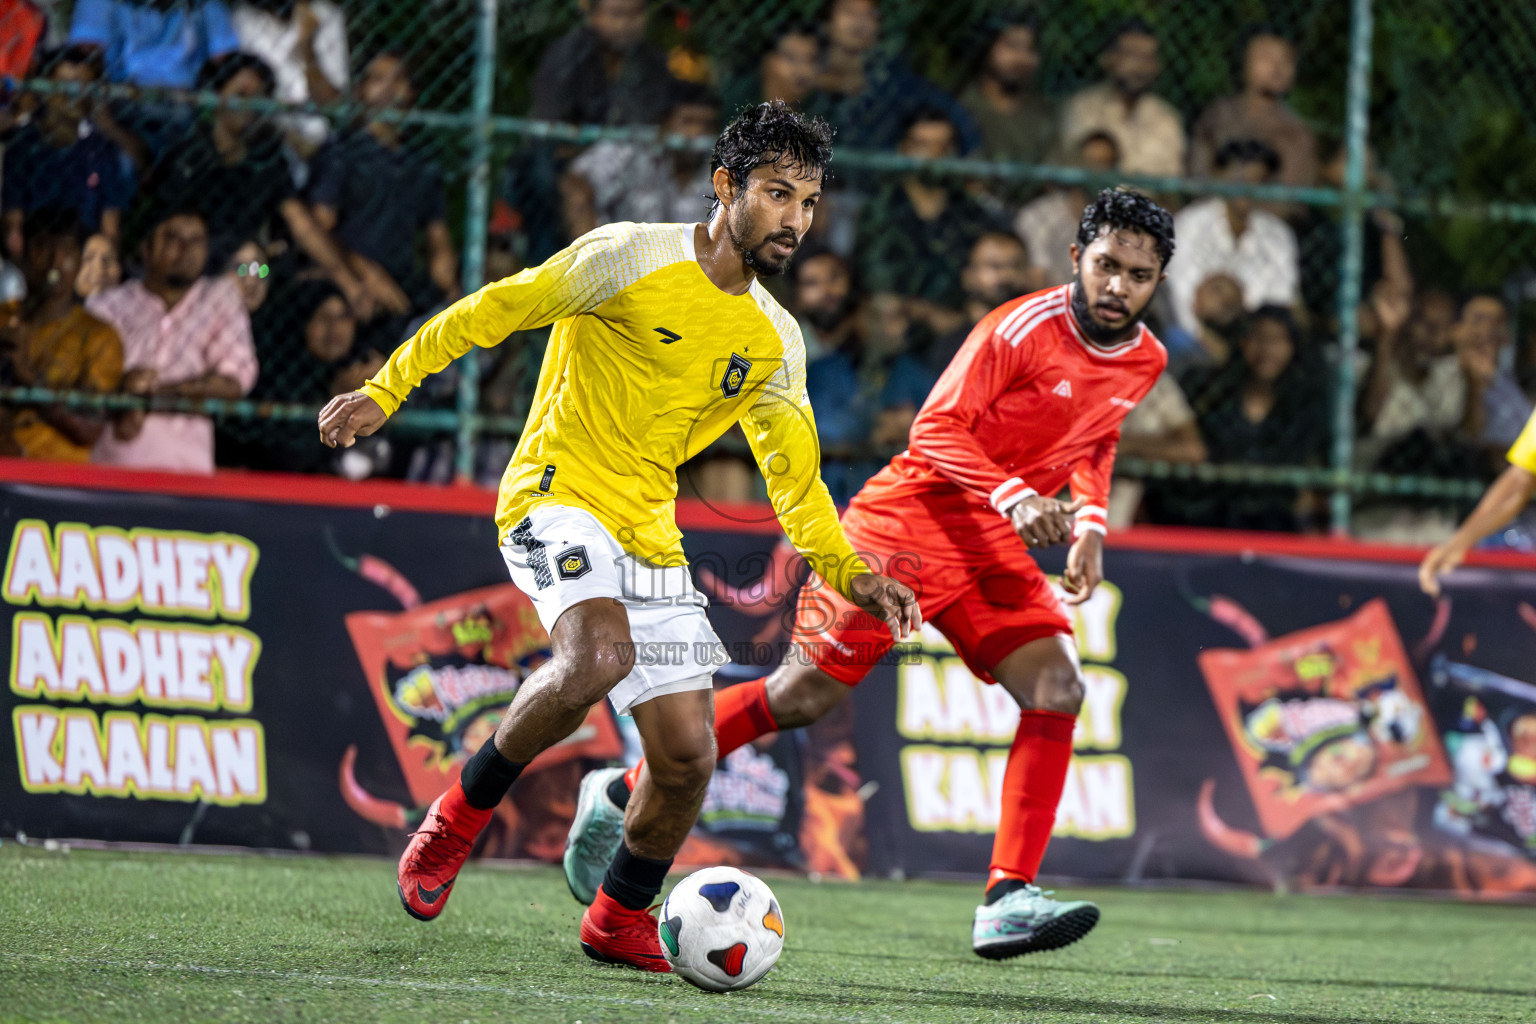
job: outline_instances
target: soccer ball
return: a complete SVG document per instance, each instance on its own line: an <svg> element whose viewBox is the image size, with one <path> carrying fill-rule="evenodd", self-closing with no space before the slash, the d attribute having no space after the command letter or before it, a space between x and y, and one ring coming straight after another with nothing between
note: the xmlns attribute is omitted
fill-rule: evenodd
<svg viewBox="0 0 1536 1024"><path fill-rule="evenodd" d="M731 867L712 867L695 872L676 885L662 905L657 926L664 954L675 973L697 987L716 992L739 990L758 982L773 967L782 952L784 925L780 907L767 885L753 875Z"/></svg>

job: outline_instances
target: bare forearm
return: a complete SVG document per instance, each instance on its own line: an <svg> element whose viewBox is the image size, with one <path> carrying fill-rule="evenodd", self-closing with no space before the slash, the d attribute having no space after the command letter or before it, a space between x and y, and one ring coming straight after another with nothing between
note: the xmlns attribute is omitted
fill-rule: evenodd
<svg viewBox="0 0 1536 1024"><path fill-rule="evenodd" d="M115 417L113 421L113 434L119 441L132 441L141 433L146 420L146 413L142 410L135 409L124 412Z"/></svg>
<svg viewBox="0 0 1536 1024"><path fill-rule="evenodd" d="M327 231L323 230L304 204L295 199L281 207L284 218L299 246L338 283L356 282L356 278L349 268L342 252L332 239Z"/></svg>
<svg viewBox="0 0 1536 1024"><path fill-rule="evenodd" d="M590 183L576 173L568 173L561 178L559 189L563 213L567 229L573 238L580 237L598 226L596 213L594 193Z"/></svg>
<svg viewBox="0 0 1536 1024"><path fill-rule="evenodd" d="M92 446L100 436L104 427L104 421L100 418L76 414L63 405L42 407L39 411L40 418L62 434L74 444L82 446Z"/></svg>
<svg viewBox="0 0 1536 1024"><path fill-rule="evenodd" d="M1467 439L1476 440L1482 436L1485 422L1485 416L1482 386L1469 377L1466 383L1464 412L1461 424L1461 430Z"/></svg>
<svg viewBox="0 0 1536 1024"><path fill-rule="evenodd" d="M1363 419L1368 423L1374 423L1382 411L1396 378L1395 332L1384 334L1379 340L1362 404Z"/></svg>
<svg viewBox="0 0 1536 1024"><path fill-rule="evenodd" d="M429 272L434 284L450 299L457 298L461 292L458 276L458 261L451 249L434 253L431 258Z"/></svg>
<svg viewBox="0 0 1536 1024"><path fill-rule="evenodd" d="M1196 430L1192 435L1181 432L1175 435L1138 438L1122 436L1117 449L1120 457L1173 462L1195 463L1204 462L1208 456L1207 448Z"/></svg>
<svg viewBox="0 0 1536 1024"><path fill-rule="evenodd" d="M305 74L311 100L318 105L327 105L337 103L341 97L341 93L321 70L311 49L305 53Z"/></svg>
<svg viewBox="0 0 1536 1024"><path fill-rule="evenodd" d="M428 225L427 234L429 257L429 276L450 302L455 300L462 294L459 277L459 265L452 238L445 223L439 220Z"/></svg>
<svg viewBox="0 0 1536 1024"><path fill-rule="evenodd" d="M201 377L165 386L160 393L177 397L196 399L237 399L242 396L243 390L239 382L232 378L213 371Z"/></svg>
<svg viewBox="0 0 1536 1024"><path fill-rule="evenodd" d="M1390 287L1409 294L1413 287L1413 278L1405 248L1400 234L1396 231L1384 231L1381 235L1382 278Z"/></svg>
<svg viewBox="0 0 1536 1024"><path fill-rule="evenodd" d="M1485 537L1507 526L1529 502L1536 491L1536 476L1519 466L1509 466L1486 491L1476 508L1456 531L1453 542L1464 549L1469 548Z"/></svg>
<svg viewBox="0 0 1536 1024"><path fill-rule="evenodd" d="M136 168L142 170L150 164L150 151L144 142L134 133L125 128L109 116L99 115L95 118L94 123L104 136L127 155Z"/></svg>
<svg viewBox="0 0 1536 1024"><path fill-rule="evenodd" d="M1209 451L1193 413L1177 425L1163 434L1151 437L1120 437L1116 447L1119 455L1153 459L1163 459L1170 462L1203 463L1209 459Z"/></svg>

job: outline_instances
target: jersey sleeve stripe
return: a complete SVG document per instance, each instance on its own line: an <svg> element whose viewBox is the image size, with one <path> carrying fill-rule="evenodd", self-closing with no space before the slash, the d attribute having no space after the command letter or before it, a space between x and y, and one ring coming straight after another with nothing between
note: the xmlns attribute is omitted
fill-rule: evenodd
<svg viewBox="0 0 1536 1024"><path fill-rule="evenodd" d="M998 333L1007 336L1013 327L1023 319L1027 319L1034 312L1039 310L1043 305L1059 301L1061 297L1058 292L1054 291L1028 300L1022 303L1015 309L1008 314L996 329Z"/></svg>
<svg viewBox="0 0 1536 1024"><path fill-rule="evenodd" d="M990 497L990 501L993 506L1000 514L1007 515L1013 505L1031 496L1035 496L1037 492L1025 485L1021 478L1015 477L1009 479L994 489Z"/></svg>
<svg viewBox="0 0 1536 1024"><path fill-rule="evenodd" d="M1013 346L1017 346L1034 330L1043 323L1058 316L1068 314L1068 306L1065 300L1057 303L1039 310L1031 318L1015 328L1013 333L1008 339Z"/></svg>
<svg viewBox="0 0 1536 1024"><path fill-rule="evenodd" d="M1075 517L1080 520L1091 517L1096 517L1103 518L1107 516L1107 510L1100 506L1088 505L1078 510Z"/></svg>

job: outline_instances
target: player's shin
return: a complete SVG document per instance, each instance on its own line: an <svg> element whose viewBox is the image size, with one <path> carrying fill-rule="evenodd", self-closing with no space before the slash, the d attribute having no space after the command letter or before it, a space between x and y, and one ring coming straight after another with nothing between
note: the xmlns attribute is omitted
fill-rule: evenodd
<svg viewBox="0 0 1536 1024"><path fill-rule="evenodd" d="M1064 788L1072 752L1072 737L1076 716L1048 710L1024 710L1007 760L1002 791L1001 813L988 880L987 903L991 903L1034 880L1047 847Z"/></svg>
<svg viewBox="0 0 1536 1024"><path fill-rule="evenodd" d="M654 971L670 970L660 947L656 922L646 909L658 897L668 869L696 819L715 762L711 694L708 688L664 694L631 708L651 768L641 778L626 813L624 835L589 908L582 917L581 936L584 951L594 959Z"/></svg>
<svg viewBox="0 0 1536 1024"><path fill-rule="evenodd" d="M713 693L706 688L661 695L631 708L648 766L629 801L625 821L625 841L635 853L655 859L674 856L692 827L717 760L713 730Z"/></svg>

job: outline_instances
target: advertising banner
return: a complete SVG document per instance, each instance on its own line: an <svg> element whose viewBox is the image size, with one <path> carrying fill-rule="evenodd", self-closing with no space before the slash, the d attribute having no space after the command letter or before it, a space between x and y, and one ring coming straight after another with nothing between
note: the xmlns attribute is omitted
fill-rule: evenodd
<svg viewBox="0 0 1536 1024"><path fill-rule="evenodd" d="M1488 895L1536 892L1536 685L1536 572L1523 556L1499 556L1453 575L1438 603L1417 590L1415 552L1251 536L1150 531L1113 539L1106 553L1106 585L1075 613L1076 643L1083 667L1084 701L1074 737L1075 756L1043 869L1047 874L1136 881L1168 877L1252 881L1287 887L1406 886ZM903 875L976 875L987 867L1004 766L1018 712L1006 695L977 681L935 633L898 664L880 667L856 693L854 723L861 785L874 790L866 805L870 872ZM1060 571L1063 554L1040 555L1046 571Z"/></svg>
<svg viewBox="0 0 1536 1024"><path fill-rule="evenodd" d="M0 766L0 833L44 837L396 854L429 803L487 737L524 678L548 656L548 640L526 598L505 578L486 492L276 477L174 478L0 462L0 635L9 638ZM1225 879L1293 887L1412 886L1477 894L1536 893L1536 559L1482 555L1452 578L1438 603L1417 591L1414 552L1252 535L1137 530L1110 540L1104 585L1071 613L1085 691L1046 874L1114 880ZM978 680L932 627L873 669L848 702L810 729L765 737L723 759L680 863L783 867L850 880L864 874L979 877L986 869L1019 708L1003 689ZM768 674L786 655L795 592L807 572L765 508L678 505L687 551L724 647L717 688ZM571 738L540 757L499 810L482 855L559 859L582 772L639 755L631 725L600 704ZM1060 572L1063 550L1039 555L1046 572Z"/></svg>
<svg viewBox="0 0 1536 1024"><path fill-rule="evenodd" d="M491 730L524 676L547 657L548 640L526 598L506 580L488 516L414 511L375 503L335 506L10 483L0 486L7 560L0 584L1 634L10 638L2 762L14 767L0 773L0 829L39 836L391 853ZM551 787L568 804L585 759L619 758L624 746L611 714L598 707L577 734L536 761L517 799L503 806L487 846L492 853L548 853L564 846L565 824L539 795Z"/></svg>

